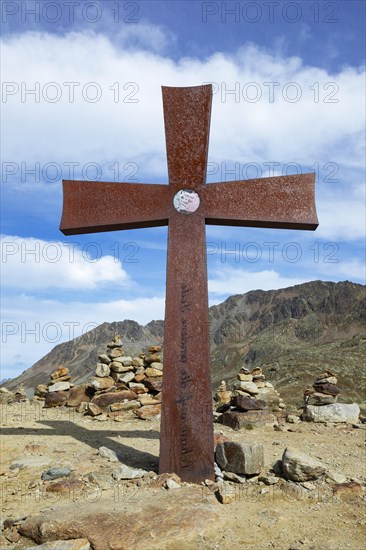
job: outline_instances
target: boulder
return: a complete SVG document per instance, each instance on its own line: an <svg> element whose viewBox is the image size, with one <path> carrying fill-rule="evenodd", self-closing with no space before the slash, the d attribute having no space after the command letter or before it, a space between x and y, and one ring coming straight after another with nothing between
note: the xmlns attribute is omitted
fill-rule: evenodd
<svg viewBox="0 0 366 550"><path fill-rule="evenodd" d="M120 403L126 400L137 400L137 395L134 391L130 390L123 390L115 392L106 393L93 397L92 402L99 406L99 407L103 409L108 408L114 403Z"/></svg>
<svg viewBox="0 0 366 550"><path fill-rule="evenodd" d="M134 468L132 468L124 464L120 464L117 469L113 471L112 476L116 481L132 479L141 478L145 476L148 472L142 469Z"/></svg>
<svg viewBox="0 0 366 550"><path fill-rule="evenodd" d="M160 357L157 353L151 353L143 358L146 365L148 365L155 362L161 362Z"/></svg>
<svg viewBox="0 0 366 550"><path fill-rule="evenodd" d="M131 356L122 356L124 355L115 358L116 363L117 362L122 363L122 365L126 367L129 366L133 366L133 360Z"/></svg>
<svg viewBox="0 0 366 550"><path fill-rule="evenodd" d="M253 377L252 374L248 374L240 372L240 373L237 374L237 380L242 381L250 382L253 381Z"/></svg>
<svg viewBox="0 0 366 550"><path fill-rule="evenodd" d="M316 392L313 393L313 394L308 397L307 402L306 400L307 405L317 405L319 406L331 404L336 402L337 400L337 396Z"/></svg>
<svg viewBox="0 0 366 550"><path fill-rule="evenodd" d="M162 371L163 369L163 363L161 362L153 362L149 364L150 368L152 368Z"/></svg>
<svg viewBox="0 0 366 550"><path fill-rule="evenodd" d="M318 392L329 395L335 396L339 394L340 393L340 389L334 384L333 384L326 382L321 381L320 383L314 383L313 387L314 387L315 391Z"/></svg>
<svg viewBox="0 0 366 550"><path fill-rule="evenodd" d="M162 348L161 345L153 345L149 347L149 352L152 353L156 353L160 352Z"/></svg>
<svg viewBox="0 0 366 550"><path fill-rule="evenodd" d="M351 404L335 403L334 404L324 405L323 406L307 405L302 412L302 419L306 421L321 422L348 423L353 424L358 422L360 411L359 405L355 403Z"/></svg>
<svg viewBox="0 0 366 550"><path fill-rule="evenodd" d="M48 391L48 387L44 384L38 384L35 391L35 395L40 397L44 397L47 395Z"/></svg>
<svg viewBox="0 0 366 550"><path fill-rule="evenodd" d="M273 409L274 408L278 407L279 403L280 403L281 399L278 393L273 387L266 385L269 383L265 383L265 387L261 388L258 387L258 391L257 398L258 398L265 401L269 407Z"/></svg>
<svg viewBox="0 0 366 550"><path fill-rule="evenodd" d="M143 395L139 395L138 400L139 401L141 405L155 405L161 403L161 400L156 399L156 397L153 397L149 395L145 395L141 394Z"/></svg>
<svg viewBox="0 0 366 550"><path fill-rule="evenodd" d="M44 407L47 408L55 407L60 406L65 404L70 394L70 391L60 391L56 392L50 392L46 395Z"/></svg>
<svg viewBox="0 0 366 550"><path fill-rule="evenodd" d="M87 406L87 410L90 415L94 417L102 414L103 410L95 403L91 402L89 402Z"/></svg>
<svg viewBox="0 0 366 550"><path fill-rule="evenodd" d="M107 344L107 348L113 349L114 348L122 348L123 345L120 335L116 335L112 340L112 341Z"/></svg>
<svg viewBox="0 0 366 550"><path fill-rule="evenodd" d="M132 371L134 367L132 365L130 366L125 366L121 363L116 361L113 361L113 362L109 364L109 366L112 372L119 373L123 373L127 372Z"/></svg>
<svg viewBox="0 0 366 550"><path fill-rule="evenodd" d="M110 374L110 367L106 364L102 362L98 362L96 366L95 375L98 377L108 377Z"/></svg>
<svg viewBox="0 0 366 550"><path fill-rule="evenodd" d="M267 407L267 403L263 400L243 396L239 395L232 398L231 403L233 405L239 409L244 411L253 410L262 410Z"/></svg>
<svg viewBox="0 0 366 550"><path fill-rule="evenodd" d="M164 374L163 373L161 370L154 368L153 369L150 365L148 368L147 366L145 373L147 377L160 377Z"/></svg>
<svg viewBox="0 0 366 550"><path fill-rule="evenodd" d="M12 402L14 397L14 393L4 387L1 387L0 390L0 404L7 404Z"/></svg>
<svg viewBox="0 0 366 550"><path fill-rule="evenodd" d="M252 443L246 442L242 443L229 441L229 442L218 443L215 454L216 461L222 470L239 474L251 475L258 474L263 466L264 462L264 456L263 445L260 443Z"/></svg>
<svg viewBox="0 0 366 550"><path fill-rule="evenodd" d="M141 419L148 419L156 416L160 414L161 412L161 404L158 404L154 405L144 405L134 413Z"/></svg>
<svg viewBox="0 0 366 550"><path fill-rule="evenodd" d="M273 413L269 410L265 409L266 410L250 410L246 412L228 411L224 412L218 419L218 422L228 426L235 430L239 430L242 428L246 428L249 426L262 426L275 423L277 419Z"/></svg>
<svg viewBox="0 0 366 550"><path fill-rule="evenodd" d="M326 466L318 460L294 448L286 448L282 457L282 471L285 478L292 481L306 481L316 479L326 473Z"/></svg>
<svg viewBox="0 0 366 550"><path fill-rule="evenodd" d="M131 371L119 377L119 381L124 383L127 384L133 380L135 376L135 373L132 371Z"/></svg>
<svg viewBox="0 0 366 550"><path fill-rule="evenodd" d="M323 375L319 375L317 379L315 380L314 384L325 383L327 383L337 385L337 378L334 376L329 376L325 374L321 374Z"/></svg>
<svg viewBox="0 0 366 550"><path fill-rule="evenodd" d="M93 392L86 386L75 386L70 389L69 396L67 400L66 405L70 407L77 407L83 402L89 402L91 398Z"/></svg>
<svg viewBox="0 0 366 550"><path fill-rule="evenodd" d="M146 379L146 375L143 373L136 373L134 379L136 383L139 383Z"/></svg>
<svg viewBox="0 0 366 550"><path fill-rule="evenodd" d="M234 388L242 390L252 395L255 395L259 393L259 390L257 386L254 382L248 381L237 381Z"/></svg>
<svg viewBox="0 0 366 550"><path fill-rule="evenodd" d="M70 389L70 383L66 381L64 382L58 382L49 386L48 388L48 392L56 392L68 390Z"/></svg>
<svg viewBox="0 0 366 550"><path fill-rule="evenodd" d="M129 386L132 391L133 391L137 394L144 394L148 392L148 390L144 384L143 383L133 382L129 382Z"/></svg>
<svg viewBox="0 0 366 550"><path fill-rule="evenodd" d="M98 361L105 364L109 365L111 362L112 361L110 357L106 354L100 354L102 355L98 355Z"/></svg>
<svg viewBox="0 0 366 550"><path fill-rule="evenodd" d="M113 412L124 410L130 410L137 409L141 407L141 405L140 401L136 400L130 400L132 401L128 401L121 403L115 403L111 405L110 406L110 411Z"/></svg>
<svg viewBox="0 0 366 550"><path fill-rule="evenodd" d="M110 377L102 377L104 378L98 377L93 377L90 382L93 387L97 390L101 390L110 389L115 383L115 381Z"/></svg>
<svg viewBox="0 0 366 550"><path fill-rule="evenodd" d="M111 462L118 462L118 458L115 452L107 447L103 446L100 446L98 450L98 454L104 458L106 458Z"/></svg>
<svg viewBox="0 0 366 550"><path fill-rule="evenodd" d="M65 375L60 377L52 380L48 383L48 386L55 384L59 382L65 381L69 381L71 378L72 377L68 374Z"/></svg>
<svg viewBox="0 0 366 550"><path fill-rule="evenodd" d="M113 347L109 353L110 354L108 354L111 359L115 359L115 358L123 356L123 353L120 347Z"/></svg>
<svg viewBox="0 0 366 550"><path fill-rule="evenodd" d="M69 369L66 367L60 367L60 368L53 371L50 375L51 379L53 380L69 374Z"/></svg>
<svg viewBox="0 0 366 550"><path fill-rule="evenodd" d="M218 511L210 493L206 498L201 486L182 487L179 491L147 491L144 498L139 497L137 488L132 487L111 507L111 500L101 498L90 500L86 497L83 502L68 502L35 515L30 515L19 526L19 533L38 544L56 540L86 538L95 550L99 549L158 550L165 548L180 548L195 547L198 538L209 534L220 518ZM66 541L64 546L60 545L57 550L69 550Z"/></svg>
<svg viewBox="0 0 366 550"><path fill-rule="evenodd" d="M154 377L152 378L147 378L144 380L144 384L150 391L157 392L157 393L162 391L162 377Z"/></svg>
<svg viewBox="0 0 366 550"><path fill-rule="evenodd" d="M72 472L71 468L65 467L67 468L56 467L52 468L51 468L46 471L42 473L41 478L43 481L47 481L52 480L63 477L67 477L71 475Z"/></svg>
<svg viewBox="0 0 366 550"><path fill-rule="evenodd" d="M143 367L144 363L143 359L139 357L133 357L132 361L132 365L137 368L139 367Z"/></svg>

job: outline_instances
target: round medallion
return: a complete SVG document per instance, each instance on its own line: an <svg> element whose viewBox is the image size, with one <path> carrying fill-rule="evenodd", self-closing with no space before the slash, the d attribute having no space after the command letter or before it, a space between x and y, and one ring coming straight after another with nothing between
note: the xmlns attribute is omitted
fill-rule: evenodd
<svg viewBox="0 0 366 550"><path fill-rule="evenodd" d="M195 212L198 208L200 204L200 200L199 196L195 191L188 189L182 189L176 193L173 200L173 204L175 208L179 213L186 214L191 214Z"/></svg>

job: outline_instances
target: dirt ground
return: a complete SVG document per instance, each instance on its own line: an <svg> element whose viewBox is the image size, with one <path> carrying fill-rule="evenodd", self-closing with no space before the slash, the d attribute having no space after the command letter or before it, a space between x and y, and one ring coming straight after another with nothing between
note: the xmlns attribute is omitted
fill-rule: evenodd
<svg viewBox="0 0 366 550"><path fill-rule="evenodd" d="M105 446L115 451L122 463L157 472L159 448L159 421L141 421L128 412L123 422L106 421L102 422L80 415L72 409L43 409L41 403L25 402L1 406L1 459L0 476L2 500L1 505L2 522L7 518L29 517L41 513L56 512L71 501L85 508L93 505L105 510L117 510L121 495L129 513L135 513L134 521L145 520L137 517L145 502L152 498L162 511L174 504L179 522L179 513L174 498L183 505L190 492L200 495L200 499L209 505L207 519L212 512L216 520L204 522L187 537L185 532L170 541L162 537L160 548L170 550L217 550L274 548L280 550L363 550L366 546L365 515L365 494L336 496L333 492L334 483L321 479L313 482L307 487L280 479L278 483L268 486L257 480L242 485L233 483L234 499L230 504L220 504L209 487L185 484L179 489L169 490L153 487L150 480L94 485L87 476L95 471L107 480L116 466L98 455L98 447ZM231 440L261 442L264 446L266 472L281 458L286 446L294 447L322 461L332 471L344 475L348 481L357 481L364 486L366 480L365 461L365 429L339 424L325 425L302 422L298 424L285 423L281 431L276 431L272 425L238 432L216 423L214 433L221 433ZM41 482L41 473L52 466L73 468L73 477L87 482L83 491L60 495L46 492L49 482ZM10 469L12 461L27 456L43 458L49 465ZM37 544L22 537L17 543L11 543L2 535L0 548L18 550L33 547ZM141 536L132 548L146 550L157 547ZM119 547L107 546L93 546L95 550Z"/></svg>

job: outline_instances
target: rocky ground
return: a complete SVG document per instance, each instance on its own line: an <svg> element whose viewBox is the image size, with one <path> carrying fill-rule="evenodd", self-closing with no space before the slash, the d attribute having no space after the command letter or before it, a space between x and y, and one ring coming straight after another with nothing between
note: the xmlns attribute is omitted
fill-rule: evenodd
<svg viewBox="0 0 366 550"><path fill-rule="evenodd" d="M170 490L166 486L166 477L157 477L159 445L159 423L158 419L142 421L126 410L124 422L102 421L83 416L68 408L43 409L40 402L27 402L1 405L1 439L2 531L0 547L6 549L26 549L55 540L64 541L53 547L50 543L40 548L84 549L105 550L111 549L228 550L233 548L293 550L361 550L366 546L364 491L357 483L344 488L325 476L311 482L297 483L278 477L276 484L268 485L257 476L242 484L231 482L226 485L229 504L220 503L215 493L216 484L207 487L169 481ZM215 423L215 433L233 441L262 443L264 447L264 475L281 458L286 447L296 448L319 460L334 474L343 476L364 486L366 480L363 424L358 428L343 424L326 425L303 422L276 427L268 426L238 431ZM102 446L114 451L123 464L152 472L140 479L118 481L111 476L118 464L99 454L98 449ZM41 479L43 473L54 467L65 469L70 475L53 480Z"/></svg>
<svg viewBox="0 0 366 550"><path fill-rule="evenodd" d="M217 485L199 486L181 483L175 478L166 485L166 477L157 477L159 445L159 423L157 419L143 421L135 417L132 411L126 411L123 423L87 417L65 407L44 409L41 402L27 402L1 405L1 440L2 534L0 540L0 549L55 548L59 550L80 549L107 550L165 550L217 550L274 548L280 550L362 550L366 542L364 485L366 481L364 443L364 424L358 427L342 424L286 423L276 429L270 425L235 431L226 426L215 424L215 433L232 441L262 443L264 447L264 478L256 476L242 484L231 482L226 485L230 504L221 504L216 495ZM286 447L296 448L321 461L335 479L323 475L317 480L300 483L271 475L273 485L266 485L269 469L281 458ZM123 464L151 472L140 479L118 480L112 476L119 464L99 454L100 446L113 450ZM50 468L63 468L69 475L52 480L42 479ZM36 546L52 540L64 540L55 546ZM342 485L342 476L355 484Z"/></svg>

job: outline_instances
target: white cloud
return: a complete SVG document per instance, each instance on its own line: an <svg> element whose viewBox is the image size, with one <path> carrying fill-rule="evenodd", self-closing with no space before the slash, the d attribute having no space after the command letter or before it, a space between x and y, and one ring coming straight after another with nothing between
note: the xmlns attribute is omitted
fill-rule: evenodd
<svg viewBox="0 0 366 550"><path fill-rule="evenodd" d="M256 289L267 290L271 290L283 288L306 282L306 279L284 276L273 270L266 270L253 272L237 268L225 267L219 269L214 272L214 276L209 280L208 285L210 294L224 296L229 296L233 294L242 294Z"/></svg>
<svg viewBox="0 0 366 550"><path fill-rule="evenodd" d="M330 246L327 253L331 253L334 257L334 261L330 263L319 263L318 268L318 272L323 275L327 275L333 280L346 280L359 282L361 284L365 284L366 280L366 270L365 261L361 261L360 259L352 257L341 261L338 257L340 255L340 251Z"/></svg>
<svg viewBox="0 0 366 550"><path fill-rule="evenodd" d="M178 61L146 51L145 37L157 43L164 43L164 34L161 28L150 25L148 29L143 26L128 26L128 40L135 39L137 47L132 51L101 34L81 32L59 36L42 33L23 33L3 40L3 81L16 83L20 92L7 96L3 108L8 135L4 148L4 159L19 160L19 150L23 160L96 162L110 159L143 161L146 167L146 157L153 159L151 167L155 176L165 165L165 150L160 85L184 86L213 81L215 90L211 130L210 157L216 160L229 159L245 162L258 158L258 150L263 160L286 162L292 161L314 163L324 157L333 160L344 151L344 141L357 142L363 130L363 103L364 75L361 69L346 67L338 74L332 74L322 69L303 65L300 58L271 54L254 45L245 46L232 57L218 53L206 59L185 58ZM40 100L38 104L30 94L21 102L21 87L33 88L38 81L40 88ZM356 148L355 154L341 158L346 163L361 165L363 160L362 150ZM74 103L69 103L69 86L64 82L76 82ZM46 99L56 93L61 92L60 100L53 103ZM88 103L98 91L101 95L100 101ZM54 81L59 88L46 87ZM22 126L22 133L11 130ZM237 95L228 92L237 89ZM260 99L254 103L256 93ZM97 88L90 86L95 81Z"/></svg>
<svg viewBox="0 0 366 550"><path fill-rule="evenodd" d="M81 249L71 243L67 243L15 236L7 236L3 235L0 239L1 247L2 277L2 284L4 288L12 288L35 291L49 289L71 289L86 290L95 289L112 283L114 287L131 285L130 279L118 260L111 255L104 255L100 245L94 242L89 243Z"/></svg>
<svg viewBox="0 0 366 550"><path fill-rule="evenodd" d="M317 202L317 209L319 222L319 226L316 232L317 238L331 239L343 241L350 240L364 239L365 235L366 220L365 217L366 212L365 207L366 202L365 185L363 184L355 185L349 184L347 193L343 192L336 187L329 191L321 191L319 199Z"/></svg>
<svg viewBox="0 0 366 550"><path fill-rule="evenodd" d="M67 303L57 300L44 300L23 294L23 295L10 298L4 301L3 319L1 324L2 340L1 360L3 367L1 377L9 376L14 377L22 370L29 367L59 344L76 337L104 322L122 321L126 319L133 319L141 324L145 324L154 319L164 319L165 297L159 297L115 300L106 302L82 302L76 301Z"/></svg>
<svg viewBox="0 0 366 550"><path fill-rule="evenodd" d="M121 47L132 49L146 49L155 52L160 52L164 51L175 42L175 35L163 26L148 23L147 21L140 21L138 25L125 25L120 28L119 32L114 35L114 40Z"/></svg>

